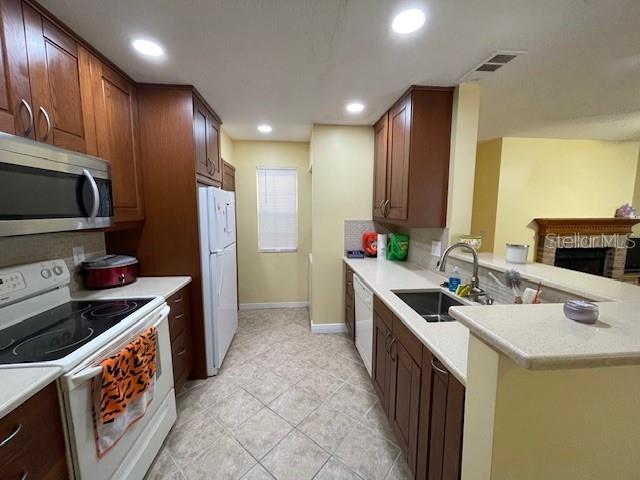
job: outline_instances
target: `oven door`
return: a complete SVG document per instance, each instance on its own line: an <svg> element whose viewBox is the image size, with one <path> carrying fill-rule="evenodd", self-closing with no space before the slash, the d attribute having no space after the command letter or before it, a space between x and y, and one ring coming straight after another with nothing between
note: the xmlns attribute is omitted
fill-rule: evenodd
<svg viewBox="0 0 640 480"><path fill-rule="evenodd" d="M73 462L73 468L76 479L106 480L112 478L115 473L121 471L138 472L138 475L129 474L129 478L141 478L149 465L137 465L146 461L150 464L176 418L175 402L173 386L172 363L168 317L169 307L165 304L133 328L112 342L92 358L62 377L61 381L68 432ZM96 366L101 360L118 351L152 325L157 328L157 370L154 397L142 418L130 426L123 436L102 458L98 458L96 451L92 413L92 379L100 373L101 369Z"/></svg>
<svg viewBox="0 0 640 480"><path fill-rule="evenodd" d="M0 236L7 236L106 227L112 224L113 207L109 164L98 158L67 151L48 146L44 147L33 142L0 133Z"/></svg>

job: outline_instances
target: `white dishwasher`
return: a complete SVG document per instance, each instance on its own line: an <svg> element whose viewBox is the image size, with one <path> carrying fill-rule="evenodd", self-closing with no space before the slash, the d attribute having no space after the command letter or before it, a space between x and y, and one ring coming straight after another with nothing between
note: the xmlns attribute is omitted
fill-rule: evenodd
<svg viewBox="0 0 640 480"><path fill-rule="evenodd" d="M357 275L353 275L353 279L355 298L355 339L356 347L361 356L365 366L370 376L372 371L372 353L373 331L373 294L364 284Z"/></svg>

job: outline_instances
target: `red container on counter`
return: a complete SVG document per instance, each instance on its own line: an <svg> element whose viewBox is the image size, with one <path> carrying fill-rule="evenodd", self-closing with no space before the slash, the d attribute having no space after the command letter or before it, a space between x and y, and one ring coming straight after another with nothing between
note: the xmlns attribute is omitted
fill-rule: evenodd
<svg viewBox="0 0 640 480"><path fill-rule="evenodd" d="M366 255L370 257L377 257L377 232L369 232L362 233L362 247Z"/></svg>
<svg viewBox="0 0 640 480"><path fill-rule="evenodd" d="M136 281L139 270L139 263L137 258L123 255L106 255L83 263L83 274L85 287L89 289L100 289L116 287L130 284Z"/></svg>

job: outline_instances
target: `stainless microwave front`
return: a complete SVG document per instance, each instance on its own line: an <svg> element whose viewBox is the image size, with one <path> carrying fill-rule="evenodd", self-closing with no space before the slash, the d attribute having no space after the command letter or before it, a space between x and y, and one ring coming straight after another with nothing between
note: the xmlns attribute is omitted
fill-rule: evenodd
<svg viewBox="0 0 640 480"><path fill-rule="evenodd" d="M0 236L8 236L87 229L95 229L111 226L113 222L113 206L109 163L96 157L73 152L8 134L0 133Z"/></svg>

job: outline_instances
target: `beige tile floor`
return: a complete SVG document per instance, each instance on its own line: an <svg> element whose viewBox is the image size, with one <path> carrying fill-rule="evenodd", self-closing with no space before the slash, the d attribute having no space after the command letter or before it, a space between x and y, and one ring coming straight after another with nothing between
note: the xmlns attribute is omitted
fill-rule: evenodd
<svg viewBox="0 0 640 480"><path fill-rule="evenodd" d="M391 480L411 478L371 384L369 377L352 342L342 335L310 334L306 308L240 311L238 332L225 359L221 374L207 380L190 382L177 398L178 418L147 476L148 480L244 479L249 480L341 480Z"/></svg>

